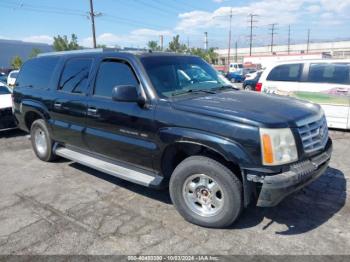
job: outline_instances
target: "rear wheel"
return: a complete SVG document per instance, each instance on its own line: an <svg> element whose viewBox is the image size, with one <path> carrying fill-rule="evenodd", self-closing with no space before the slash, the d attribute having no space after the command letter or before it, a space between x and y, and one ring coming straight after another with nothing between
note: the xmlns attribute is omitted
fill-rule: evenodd
<svg viewBox="0 0 350 262"><path fill-rule="evenodd" d="M251 85L248 85L243 88L248 91L253 91L253 89Z"/></svg>
<svg viewBox="0 0 350 262"><path fill-rule="evenodd" d="M231 83L236 83L237 82L235 78L231 78L230 82L231 80Z"/></svg>
<svg viewBox="0 0 350 262"><path fill-rule="evenodd" d="M37 157L43 161L49 162L55 159L55 156L53 152L53 142L51 138L45 121L41 119L37 119L39 120L35 120L31 126L30 135L31 133L31 140L32 146Z"/></svg>
<svg viewBox="0 0 350 262"><path fill-rule="evenodd" d="M238 217L241 212L243 204L242 197L242 186L240 181L228 168L216 161L210 158L201 156L194 156L186 159L178 165L171 176L170 185L170 192L171 198L177 210L184 218L190 222L201 226L212 227L225 227L231 225Z"/></svg>

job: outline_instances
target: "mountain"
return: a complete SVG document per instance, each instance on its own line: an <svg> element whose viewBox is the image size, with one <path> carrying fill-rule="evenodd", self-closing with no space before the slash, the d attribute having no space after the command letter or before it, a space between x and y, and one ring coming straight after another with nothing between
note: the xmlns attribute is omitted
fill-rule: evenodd
<svg viewBox="0 0 350 262"><path fill-rule="evenodd" d="M8 40L0 39L0 68L7 68L11 67L11 61L13 57L17 55L20 56L23 61L26 61L31 53L33 48L36 48L41 50L41 52L48 52L53 51L53 47L47 44L26 42L15 40Z"/></svg>

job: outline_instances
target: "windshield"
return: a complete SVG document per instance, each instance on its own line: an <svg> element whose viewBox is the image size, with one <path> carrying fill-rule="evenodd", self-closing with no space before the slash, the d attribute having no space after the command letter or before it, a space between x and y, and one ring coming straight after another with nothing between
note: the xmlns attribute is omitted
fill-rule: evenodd
<svg viewBox="0 0 350 262"><path fill-rule="evenodd" d="M232 87L229 81L225 79L225 77L220 74L211 66L199 57L183 56L152 56L140 58L146 70L155 89L160 97L171 97L178 94L182 94L187 92L204 91L210 91L225 86Z"/></svg>
<svg viewBox="0 0 350 262"><path fill-rule="evenodd" d="M11 94L10 90L6 87L4 86L0 86L0 95L9 94Z"/></svg>
<svg viewBox="0 0 350 262"><path fill-rule="evenodd" d="M18 74L18 72L12 72L14 73L10 73L10 78L17 78Z"/></svg>

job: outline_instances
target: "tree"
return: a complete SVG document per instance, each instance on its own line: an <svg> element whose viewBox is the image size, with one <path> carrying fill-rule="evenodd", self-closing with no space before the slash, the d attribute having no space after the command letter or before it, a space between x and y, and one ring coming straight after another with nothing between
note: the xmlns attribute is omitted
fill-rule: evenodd
<svg viewBox="0 0 350 262"><path fill-rule="evenodd" d="M153 51L160 51L161 49L161 48L156 41L149 41L147 44L148 48Z"/></svg>
<svg viewBox="0 0 350 262"><path fill-rule="evenodd" d="M213 64L218 57L218 54L216 53L214 48L210 48L210 49L206 51L206 50L199 48L192 48L188 51L192 54L200 57L204 59L209 63Z"/></svg>
<svg viewBox="0 0 350 262"><path fill-rule="evenodd" d="M169 51L174 52L183 53L187 51L187 46L185 44L181 44L179 35L176 35L171 42L169 42L168 52Z"/></svg>
<svg viewBox="0 0 350 262"><path fill-rule="evenodd" d="M76 35L72 33L70 41L66 35L62 36L59 35L55 37L54 38L53 46L55 51L59 51L76 50L81 49L81 48L78 43L78 39Z"/></svg>
<svg viewBox="0 0 350 262"><path fill-rule="evenodd" d="M20 67L21 67L23 63L21 58L19 56L15 56L15 58L14 56L11 62L11 66L15 69L20 69Z"/></svg>
<svg viewBox="0 0 350 262"><path fill-rule="evenodd" d="M99 44L95 47L98 48L106 48L108 47L104 44Z"/></svg>
<svg viewBox="0 0 350 262"><path fill-rule="evenodd" d="M42 53L42 51L41 50L37 48L33 48L30 55L29 54L29 58L34 58L38 56L38 54Z"/></svg>

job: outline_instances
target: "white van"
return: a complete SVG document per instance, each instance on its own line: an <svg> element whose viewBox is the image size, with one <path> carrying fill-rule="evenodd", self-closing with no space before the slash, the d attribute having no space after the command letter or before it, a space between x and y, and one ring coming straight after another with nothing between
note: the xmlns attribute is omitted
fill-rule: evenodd
<svg viewBox="0 0 350 262"><path fill-rule="evenodd" d="M235 72L239 70L243 69L243 64L241 63L230 63L229 68L229 72Z"/></svg>
<svg viewBox="0 0 350 262"><path fill-rule="evenodd" d="M281 62L267 68L261 76L255 90L271 94L285 95L290 96L320 104L324 110L327 118L328 126L333 128L350 129L350 60L327 60L309 60Z"/></svg>

